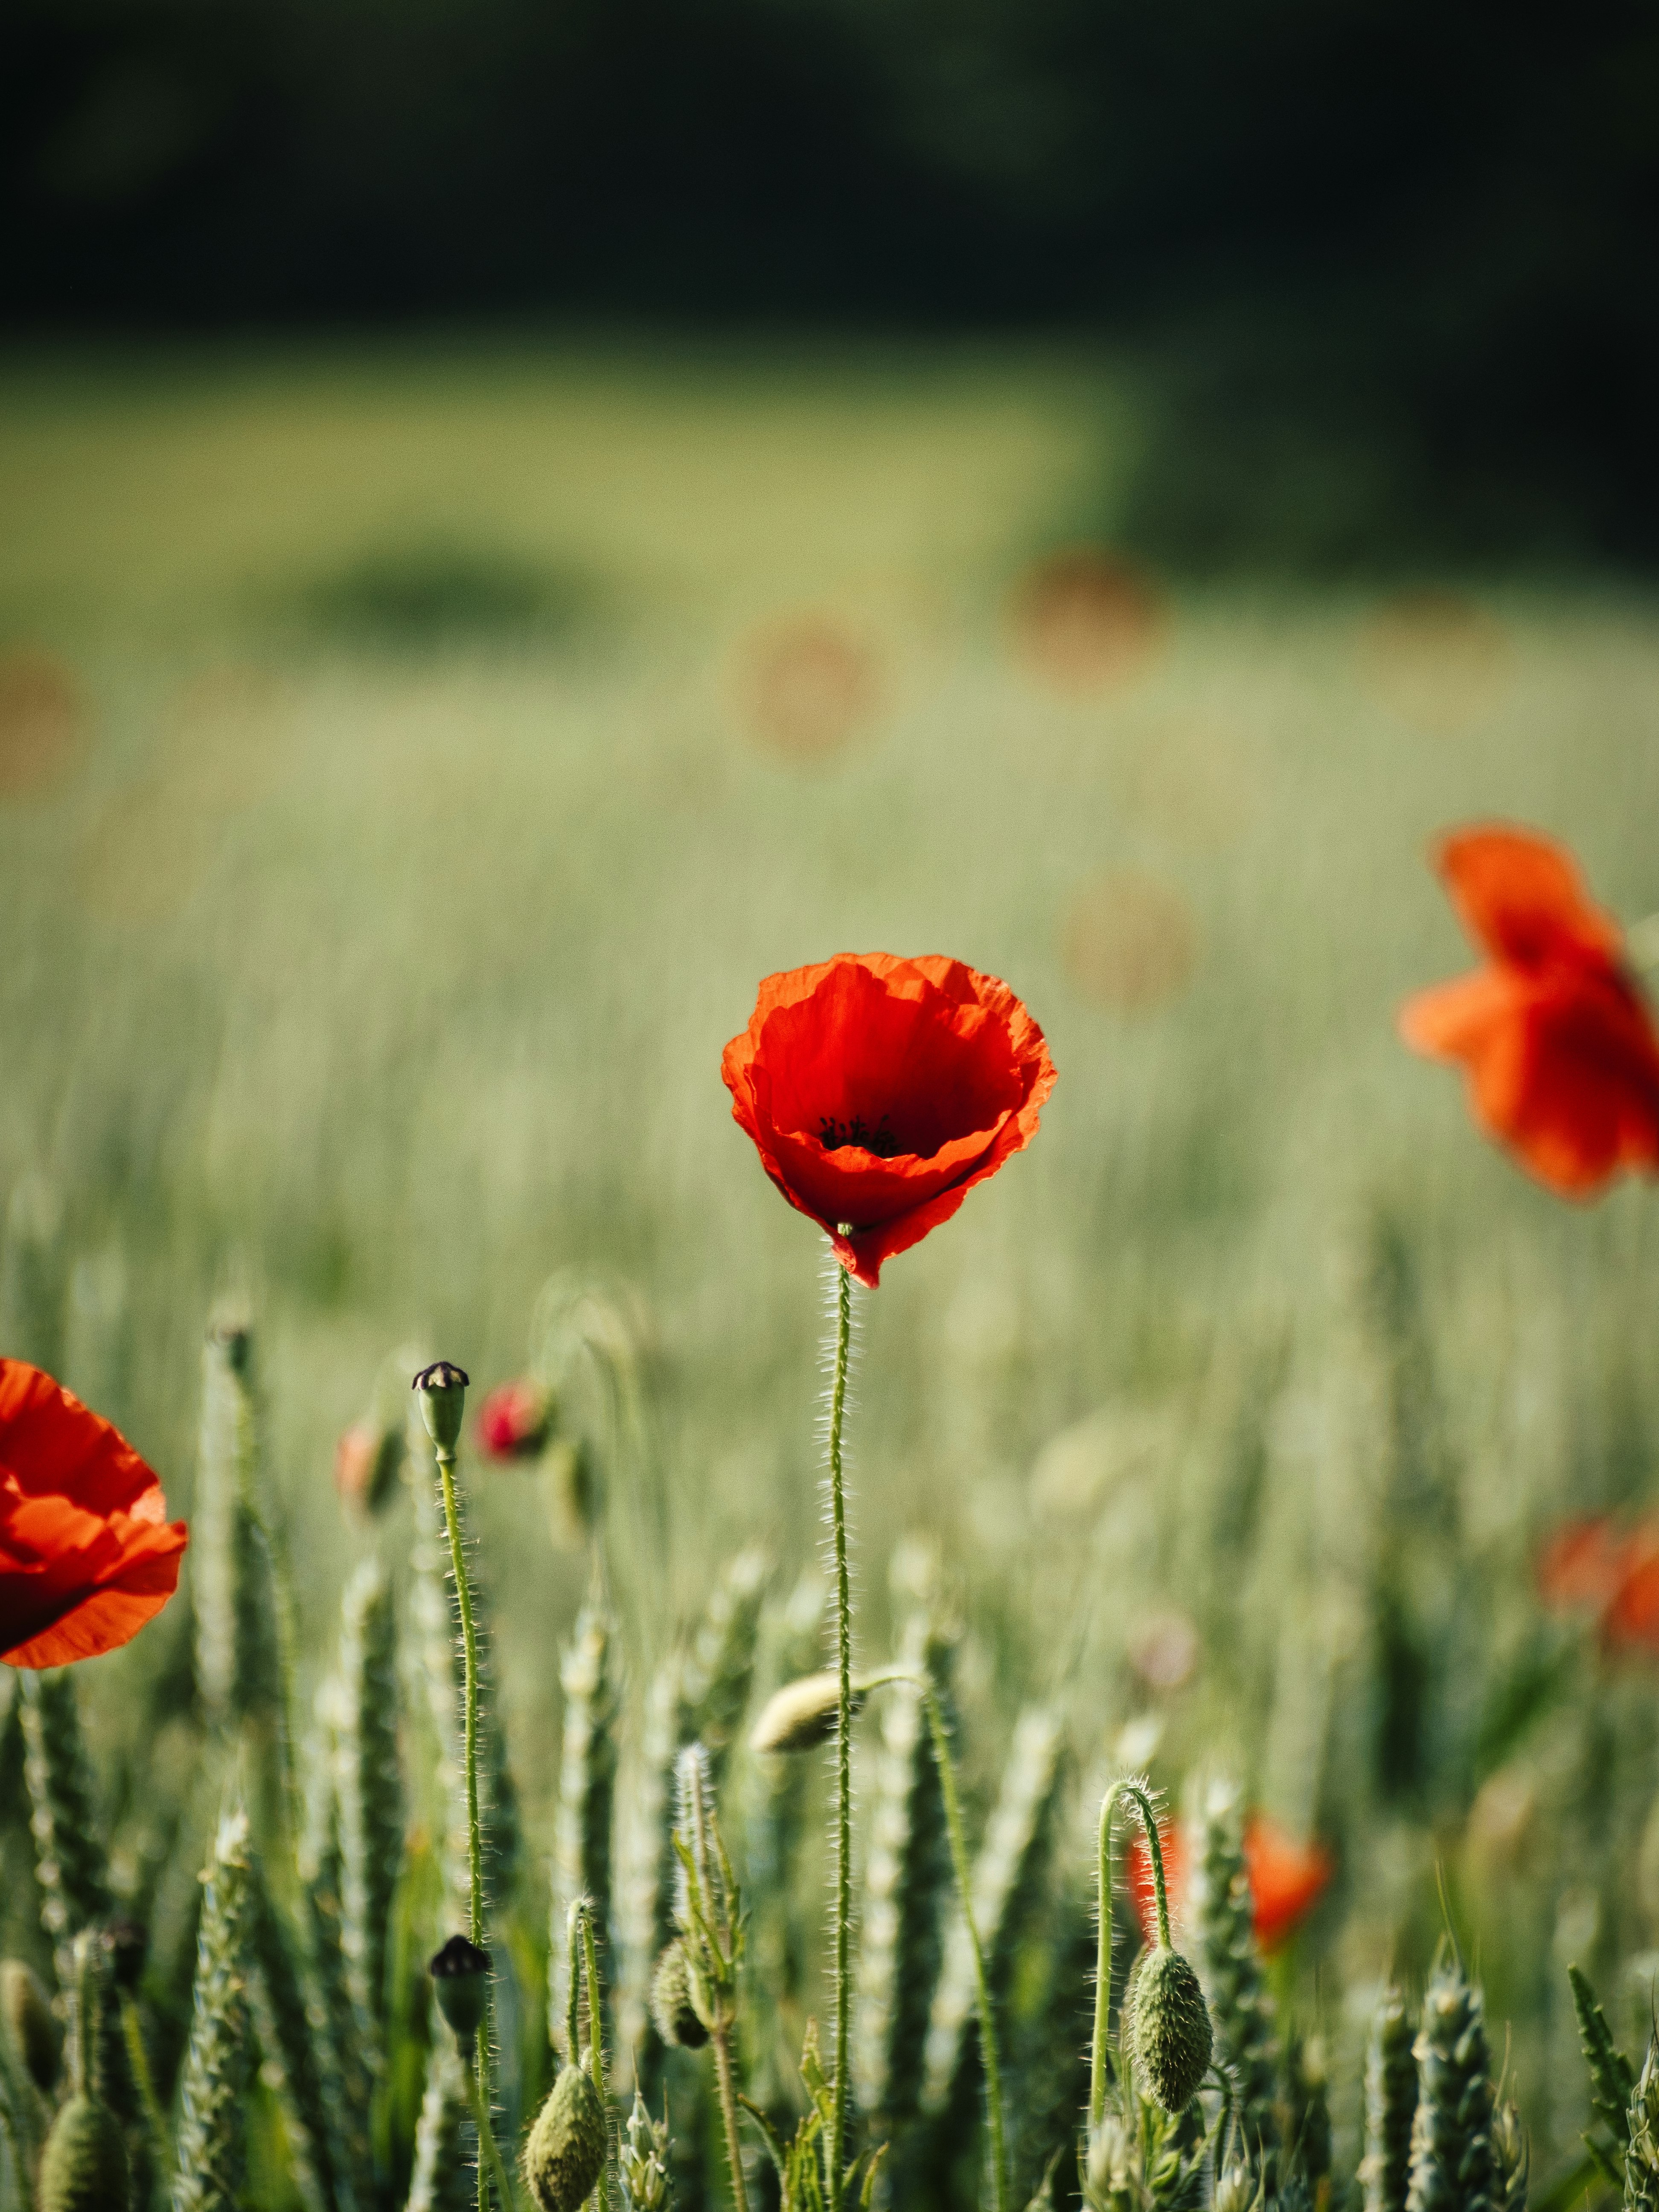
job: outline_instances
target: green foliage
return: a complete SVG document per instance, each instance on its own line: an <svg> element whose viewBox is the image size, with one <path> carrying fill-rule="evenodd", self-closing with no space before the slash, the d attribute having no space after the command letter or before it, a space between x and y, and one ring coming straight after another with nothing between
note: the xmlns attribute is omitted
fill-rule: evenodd
<svg viewBox="0 0 1659 2212"><path fill-rule="evenodd" d="M108 1870L95 1790L80 1724L75 1670L68 1668L51 1672L26 1671L19 1677L27 1783L42 1925L53 1948L60 1984L67 1989L70 1977L70 1947L76 1933L106 1917L112 1908Z"/></svg>
<svg viewBox="0 0 1659 2212"><path fill-rule="evenodd" d="M564 1704L559 1798L555 1827L550 1952L550 2021L562 2021L568 2006L568 1951L562 1939L572 1905L580 1897L589 1900L601 1971L608 1973L610 1966L614 1814L620 1711L620 1670L617 1625L602 1597L596 1593L584 1605L560 1669Z"/></svg>
<svg viewBox="0 0 1659 2212"><path fill-rule="evenodd" d="M1435 1972L1425 1993L1416 2049L1419 2091L1413 2122L1407 2212L1486 2212L1498 2201L1499 2179L1493 2152L1493 2102L1481 1997L1454 1956Z"/></svg>
<svg viewBox="0 0 1659 2212"><path fill-rule="evenodd" d="M472 2212L477 2202L476 2171L477 2156L476 2132L468 2116L461 2063L452 2040L446 2036L434 2042L428 2057L425 2086L416 2135L414 2166L405 2212Z"/></svg>
<svg viewBox="0 0 1659 2212"><path fill-rule="evenodd" d="M1401 1991L1391 1984L1384 1991L1372 2021L1367 2047L1364 2088L1364 2151L1359 2171L1365 2212L1404 2212L1410 2184L1412 2130L1419 2094L1413 2020Z"/></svg>
<svg viewBox="0 0 1659 2212"><path fill-rule="evenodd" d="M1626 2139L1628 2146L1624 2163L1623 2197L1624 2212L1653 2212L1659 2204L1659 2037L1650 2039L1642 2069L1633 2088L1628 2115Z"/></svg>
<svg viewBox="0 0 1659 2212"><path fill-rule="evenodd" d="M1627 2150L1636 2076L1628 2061L1615 2045L1602 2009L1585 1974L1575 1965L1568 1965L1567 1975L1586 2065L1589 2070L1593 2112L1612 2138L1611 2147L1594 2146L1615 2179L1621 2179L1625 2155Z"/></svg>
<svg viewBox="0 0 1659 2212"><path fill-rule="evenodd" d="M246 1814L238 1810L222 1818L209 1860L197 1963L191 2036L180 2087L171 2212L240 2212L246 2149L246 2095L253 2051L246 1996L252 1906L249 1830Z"/></svg>
<svg viewBox="0 0 1659 2212"><path fill-rule="evenodd" d="M392 1900L403 1851L404 1813L398 1742L397 1628L392 1586L376 1564L366 1561L348 1587L343 1603L340 1660L340 1700L335 1748L341 1869L341 1943L358 2034L373 2071L383 2065L387 1957Z"/></svg>
<svg viewBox="0 0 1659 2212"><path fill-rule="evenodd" d="M1254 1906L1243 1845L1243 1806L1236 1787L1219 1780L1211 1784L1201 1808L1192 1899L1200 1934L1200 1966L1215 2027L1218 2057L1232 2074L1241 2141L1249 2159L1261 2161L1271 2193L1279 2134L1277 2106L1280 2057L1272 2007L1254 1929Z"/></svg>

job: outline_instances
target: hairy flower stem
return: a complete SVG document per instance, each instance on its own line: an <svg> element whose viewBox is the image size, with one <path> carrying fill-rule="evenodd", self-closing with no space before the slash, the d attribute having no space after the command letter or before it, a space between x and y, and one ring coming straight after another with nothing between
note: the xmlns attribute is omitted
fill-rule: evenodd
<svg viewBox="0 0 1659 2212"><path fill-rule="evenodd" d="M1136 1783L1121 1778L1109 1787L1103 1800L1098 1828L1097 1934L1095 2007L1091 2053L1089 2115L1091 2130L1099 2128L1104 2118L1106 2094L1109 2075L1109 2025L1111 1980L1111 1828L1119 1798L1127 1796L1139 1811L1147 1835L1154 1881L1159 1942L1165 1950L1171 1946L1164 1863L1158 1825L1149 1798Z"/></svg>
<svg viewBox="0 0 1659 2212"><path fill-rule="evenodd" d="M981 2053L985 2077L995 2212L1008 2212L1006 2136L1000 2053L985 1960L973 1909L970 1871L954 1770L942 1708L931 1684L922 1682L922 1696L939 1774L952 1863L964 1922L973 1956L978 2004Z"/></svg>
<svg viewBox="0 0 1659 2212"><path fill-rule="evenodd" d="M477 1776L477 1649L470 1583L465 1563L455 1485L454 1449L439 1443L436 1451L447 1528L461 1622L465 1668L464 1757L468 1825L470 1893L470 1937L474 1945L483 1948L483 1850ZM491 2089L488 2023L477 2039L475 2092L479 2133L489 2145L490 2160L480 2160L478 2172L478 2212L489 2212L489 2188L487 2164L500 2165L489 2120ZM502 2205L511 2206L511 2197L503 2191Z"/></svg>
<svg viewBox="0 0 1659 2212"><path fill-rule="evenodd" d="M466 2100L484 2156L480 2164L487 2163L504 2212L514 2212L514 2199L509 2179L494 2136L487 2108L483 2102L477 2075L464 2065L461 2071ZM599 2203L605 2209L606 2201L602 2183Z"/></svg>
<svg viewBox="0 0 1659 2212"><path fill-rule="evenodd" d="M834 1984L835 2026L831 2123L826 2146L830 2212L840 2212L842 2198L849 2056L851 1876L851 1612L842 1458L842 1437L851 1336L851 1278L844 1267L836 1266L836 1340L828 1446L836 1568L838 1686L836 1753L836 1886ZM732 2133L735 2171L735 2124L729 2113L727 2124Z"/></svg>
<svg viewBox="0 0 1659 2212"><path fill-rule="evenodd" d="M591 1905L585 1898L573 1902L568 1917L568 2004L567 2030L569 2063L582 2064L580 2040L580 1997L585 1974L588 2035L588 2069L600 2108L605 2114L608 2139L610 2109L605 2076L603 2039L604 1997L599 1968ZM594 2192L599 2212L609 2212L609 2148Z"/></svg>

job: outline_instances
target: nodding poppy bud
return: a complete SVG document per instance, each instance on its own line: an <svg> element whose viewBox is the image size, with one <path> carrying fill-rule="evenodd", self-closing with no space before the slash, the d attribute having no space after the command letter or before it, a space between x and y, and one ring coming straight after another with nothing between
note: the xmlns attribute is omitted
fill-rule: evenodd
<svg viewBox="0 0 1659 2212"><path fill-rule="evenodd" d="M400 1429L368 1419L357 1421L343 1432L337 1443L334 1467L336 1489L343 1504L372 1516L379 1512L393 1491L404 1456L404 1437Z"/></svg>
<svg viewBox="0 0 1659 2212"><path fill-rule="evenodd" d="M750 1749L760 1753L790 1753L812 1750L829 1741L836 1732L839 1700L839 1680L836 1671L823 1671L800 1678L778 1690L763 1708L750 1737ZM851 1712L856 1717L868 1695L868 1688L854 1684L850 1696Z"/></svg>
<svg viewBox="0 0 1659 2212"><path fill-rule="evenodd" d="M234 1308L227 1308L217 1313L210 1322L208 1331L208 1340L221 1351L228 1365L238 1374L246 1373L250 1364L252 1347L252 1324L246 1314Z"/></svg>
<svg viewBox="0 0 1659 2212"><path fill-rule="evenodd" d="M43 1985L32 1968L21 1960L0 1960L0 2019L13 2048L41 2091L48 2091L57 2080L61 2061L63 2034Z"/></svg>
<svg viewBox="0 0 1659 2212"><path fill-rule="evenodd" d="M38 2185L39 2212L125 2212L131 2199L130 2167L123 2129L110 2109L91 2095L78 2093L70 2096L57 2113L42 2153Z"/></svg>
<svg viewBox="0 0 1659 2212"><path fill-rule="evenodd" d="M522 2157L522 2169L527 2187L540 2212L578 2212L596 2186L605 2163L607 2134L605 2116L590 2076L583 2067L572 2063L562 2069L531 2130Z"/></svg>
<svg viewBox="0 0 1659 2212"><path fill-rule="evenodd" d="M501 1385L485 1397L477 1421L478 1441L488 1457L499 1460L533 1459L540 1455L553 1435L558 1405L553 1391L527 1376Z"/></svg>
<svg viewBox="0 0 1659 2212"><path fill-rule="evenodd" d="M121 1916L105 1923L101 1937L109 1959L112 1979L118 1989L130 1992L136 1990L142 1977L148 1950L148 1932L143 1925L131 1917Z"/></svg>
<svg viewBox="0 0 1659 2212"><path fill-rule="evenodd" d="M689 2049L701 2048L709 2041L709 2032L694 2006L689 1964L683 1942L678 1938L671 1942L661 1953L653 1972L650 1994L650 2006L653 2020L664 2043Z"/></svg>
<svg viewBox="0 0 1659 2212"><path fill-rule="evenodd" d="M1161 1946L1143 1955L1131 1991L1131 2051L1142 2087L1170 2115L1180 2115L1197 2092L1211 2063L1212 2032L1207 2008L1195 1971L1180 1953Z"/></svg>
<svg viewBox="0 0 1659 2212"><path fill-rule="evenodd" d="M453 1363L441 1359L415 1375L411 1386L418 1395L422 1418L429 1435L441 1454L453 1455L461 1432L465 1392L469 1381L466 1372Z"/></svg>
<svg viewBox="0 0 1659 2212"><path fill-rule="evenodd" d="M470 2048L483 2020L487 2004L490 1966L489 1954L459 1934L451 1937L428 1964L439 2007L460 2045Z"/></svg>

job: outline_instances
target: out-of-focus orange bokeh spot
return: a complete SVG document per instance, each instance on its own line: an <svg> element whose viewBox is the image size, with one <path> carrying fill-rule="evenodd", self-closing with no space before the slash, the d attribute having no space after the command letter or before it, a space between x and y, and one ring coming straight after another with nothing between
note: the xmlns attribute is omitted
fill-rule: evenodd
<svg viewBox="0 0 1659 2212"><path fill-rule="evenodd" d="M1030 673L1054 690L1079 696L1121 687L1142 675L1166 640L1170 624L1168 607L1149 580L1121 560L1097 546L1078 546L1056 552L1030 568L1015 587L1009 607L1014 641L1020 659Z"/></svg>
<svg viewBox="0 0 1659 2212"><path fill-rule="evenodd" d="M763 749L801 765L829 762L866 732L882 706L883 687L877 654L851 625L828 611L808 611L773 618L749 633L732 656L731 689L737 717L748 736Z"/></svg>
<svg viewBox="0 0 1659 2212"><path fill-rule="evenodd" d="M80 692L68 668L51 655L32 648L0 655L0 799L31 798L49 790L74 769L82 750L86 730Z"/></svg>
<svg viewBox="0 0 1659 2212"><path fill-rule="evenodd" d="M1177 995L1189 980L1199 952L1196 924L1181 893L1149 876L1127 870L1101 876L1077 893L1066 914L1062 931L1062 958L1068 976L1083 997L1113 1012L1143 1012Z"/></svg>
<svg viewBox="0 0 1659 2212"><path fill-rule="evenodd" d="M1508 632L1496 617L1456 592L1425 587L1400 593L1379 605L1364 623L1358 642L1358 674L1367 691L1380 704L1411 726L1430 734L1453 735L1472 727L1497 709L1508 692L1512 677L1512 649Z"/></svg>

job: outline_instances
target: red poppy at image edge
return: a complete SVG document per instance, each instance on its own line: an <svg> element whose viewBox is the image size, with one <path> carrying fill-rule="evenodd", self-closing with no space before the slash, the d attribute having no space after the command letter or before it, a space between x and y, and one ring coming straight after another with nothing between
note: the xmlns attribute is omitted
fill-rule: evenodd
<svg viewBox="0 0 1659 2212"><path fill-rule="evenodd" d="M166 1522L164 1496L155 1474L112 1426L40 1370L21 1361L0 1359L0 1661L19 1668L50 1668L100 1654L126 1643L173 1595L187 1539L185 1523Z"/></svg>
<svg viewBox="0 0 1659 2212"><path fill-rule="evenodd" d="M1621 1529L1609 1516L1571 1520L1554 1531L1539 1548L1535 1566L1537 1587L1546 1607L1558 1613L1587 1612L1595 1615L1602 1644L1608 1651L1643 1651L1659 1655L1659 1521L1650 1520Z"/></svg>
<svg viewBox="0 0 1659 2212"><path fill-rule="evenodd" d="M1248 1820L1243 1834L1243 1852L1252 1893L1255 1934L1263 1950L1271 1951L1288 1938L1322 1894L1334 1869L1330 1855L1316 1842L1298 1843L1260 1815ZM1145 1833L1136 1833L1127 1853L1126 1877L1131 1899L1145 1940L1151 1944L1157 1936L1156 1898L1149 1846ZM1171 1920L1178 1917L1187 1888L1188 1848L1180 1830L1172 1824L1159 1827Z"/></svg>
<svg viewBox="0 0 1659 2212"><path fill-rule="evenodd" d="M1547 838L1496 825L1457 832L1439 842L1434 858L1461 919L1490 960L1472 974L1419 993L1401 1008L1398 1026L1406 1043L1428 1056L1461 1063L1467 1070L1470 1105L1474 1119L1555 1192L1571 1197L1590 1197L1621 1170L1659 1171L1659 1039L1649 1006L1624 962L1620 926L1589 901L1572 856Z"/></svg>
<svg viewBox="0 0 1659 2212"><path fill-rule="evenodd" d="M876 1287L883 1262L913 1245L956 1212L968 1192L1030 1142L1056 1076L1041 1030L1008 986L946 957L841 954L823 963L766 977L747 1030L726 1044L721 1066L738 1121L756 1145L767 1174L788 1202L826 1230L840 1262L860 1283Z"/></svg>

